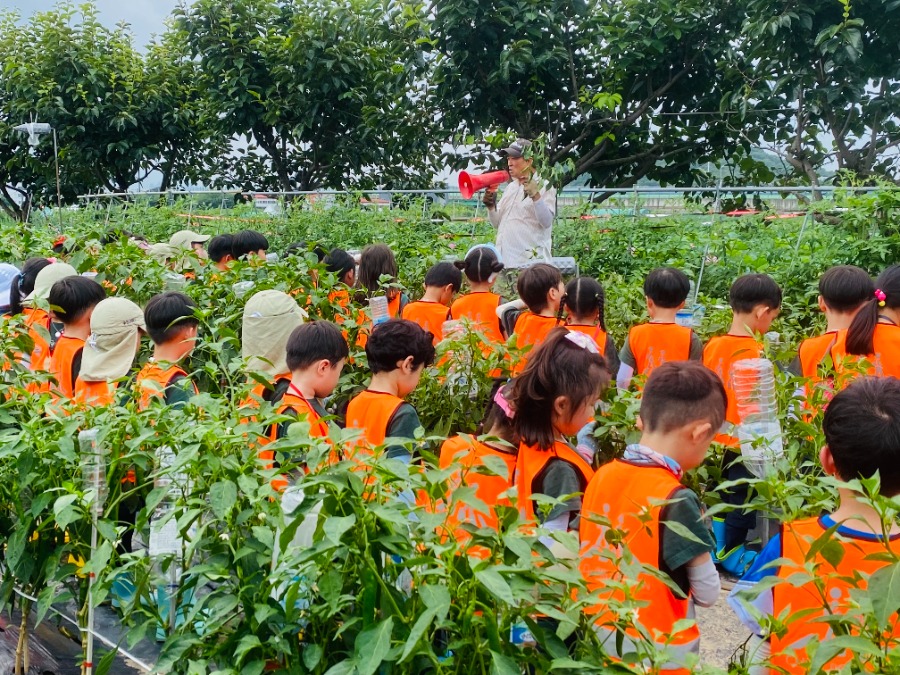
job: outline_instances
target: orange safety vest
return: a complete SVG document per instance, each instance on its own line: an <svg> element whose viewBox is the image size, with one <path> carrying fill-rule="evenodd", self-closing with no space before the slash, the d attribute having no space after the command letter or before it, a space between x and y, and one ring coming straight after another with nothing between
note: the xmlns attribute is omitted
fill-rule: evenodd
<svg viewBox="0 0 900 675"><path fill-rule="evenodd" d="M40 371L45 370L45 363L50 354L50 347L48 339L51 328L51 321L49 313L42 309L29 307L24 309L25 325L33 342L33 348L30 356L30 367L32 371Z"/></svg>
<svg viewBox="0 0 900 675"><path fill-rule="evenodd" d="M816 386L825 381L825 374L820 370L825 358L831 355L831 351L837 341L838 331L831 331L819 336L806 339L802 341L798 349L798 359L801 370L801 375L809 380L805 386L807 400L811 396ZM810 407L808 401L806 407Z"/></svg>
<svg viewBox="0 0 900 675"><path fill-rule="evenodd" d="M334 322L340 326L345 322L350 311L350 297L349 290L345 288L336 288L328 293L329 302L333 305L337 305L339 309L334 312Z"/></svg>
<svg viewBox="0 0 900 675"><path fill-rule="evenodd" d="M365 390L350 401L346 413L346 428L363 430L362 436L356 445L350 451L352 455L358 455L361 450L363 455L371 455L371 448L382 445L387 437L388 429L393 416L403 403L403 399L388 393Z"/></svg>
<svg viewBox="0 0 900 675"><path fill-rule="evenodd" d="M526 366L529 357L539 345L543 343L549 332L558 325L557 317L546 317L529 312L525 312L518 317L514 329L515 343L519 350L531 345L531 349L527 354L521 355L519 362L513 366L513 374L519 374Z"/></svg>
<svg viewBox="0 0 900 675"><path fill-rule="evenodd" d="M498 505L511 505L509 499L499 496L510 488L515 474L517 455L513 453L494 448L472 437L458 436L445 441L442 445L439 457L439 468L444 469L453 466L457 471L449 478L450 488L463 485L475 488L475 497L488 507L487 511L480 510L470 505L458 503L453 513L448 515L447 526L455 531L457 542L468 539L468 533L458 527L462 523L469 523L481 528L498 529L498 519L494 507ZM507 470L506 476L490 475L472 470L483 465L486 456L494 456L505 462ZM448 492L447 498L448 504L452 496Z"/></svg>
<svg viewBox="0 0 900 675"><path fill-rule="evenodd" d="M662 534L661 514L665 501L675 498L679 491L685 489L675 475L664 467L640 466L618 459L599 468L584 495L579 533L581 544L581 569L589 591L600 591L602 603L585 611L596 616L595 628L601 633L616 634L615 613L606 609L606 603L612 601L625 602L625 593L608 587L609 580L621 576L616 564L621 558L621 548L606 541L610 525L595 521L592 517L607 519L613 528L623 533L622 544L638 562L649 568L660 569ZM630 584L630 594L639 605L639 624L661 645L665 645L678 656L699 649L699 630L696 624L672 634L675 624L689 617L691 601L686 597L679 597L667 585L652 574L640 572L635 584ZM677 664L661 667L662 672L689 673ZM641 632L632 627L625 627L625 634L637 640Z"/></svg>
<svg viewBox="0 0 900 675"><path fill-rule="evenodd" d="M425 330L433 333L433 344L435 345L443 339L443 324L450 316L449 308L443 304L438 302L422 300L408 303L402 312L402 318L416 323Z"/></svg>
<svg viewBox="0 0 900 675"><path fill-rule="evenodd" d="M596 344L599 352L605 359L607 337L607 333L601 329L599 325L568 325L564 326L570 331L582 333L592 338Z"/></svg>
<svg viewBox="0 0 900 675"><path fill-rule="evenodd" d="M555 440L554 447L549 450L541 450L535 445L520 444L516 465L515 480L519 510L522 517L530 521L535 521L534 503L531 495L540 494L539 480L547 465L553 458L568 462L575 468L581 479L583 491L586 488L594 474L592 467L573 449L568 444Z"/></svg>
<svg viewBox="0 0 900 675"><path fill-rule="evenodd" d="M76 380L74 388L73 398L75 402L99 407L111 404L115 399L116 388L115 384L103 380L86 382L79 376Z"/></svg>
<svg viewBox="0 0 900 675"><path fill-rule="evenodd" d="M295 410L298 420L306 420L310 425L310 438L328 438L328 427L306 398L299 394L293 386L284 394L277 409L277 414L283 414L289 410ZM275 467L275 454L273 450L260 449L259 456L267 470ZM273 477L271 484L276 491L283 491L288 485L288 479L283 476ZM262 442L263 448L270 443L278 439L278 425L272 425L267 438ZM307 472L310 468L304 467Z"/></svg>
<svg viewBox="0 0 900 675"><path fill-rule="evenodd" d="M462 296L453 303L450 310L452 319L457 320L465 317L470 319L476 329L485 335L490 342L500 343L504 341L500 321L496 311L501 301L501 296L490 292L473 292Z"/></svg>
<svg viewBox="0 0 900 675"><path fill-rule="evenodd" d="M74 360L83 352L85 341L80 338L71 337L62 334L57 341L52 351L47 366L47 370L55 379L57 383L56 391L66 398L73 398L76 374L72 372Z"/></svg>
<svg viewBox="0 0 900 675"><path fill-rule="evenodd" d="M826 619L832 614L843 615L862 615L855 602L850 596L851 588L865 589L870 575L889 563L877 557L886 555L887 545L879 538L858 537L842 533L836 534L845 553L836 567L819 554L815 555L813 574L825 584L825 589L819 589L809 582L798 587L787 581L792 575L804 571L812 544L829 528L816 517L783 524L781 536L782 550L780 558L790 562L780 564L777 577L785 581L773 587L773 616L801 613L802 618L786 621L786 635L771 637L771 673L808 673L809 659L804 648L811 639L818 638L824 646L834 635ZM826 673L839 669L849 661L850 655L845 650L822 667ZM892 649L896 650L900 626L895 612L885 634L894 638ZM823 604L823 597L827 600L831 612L826 613ZM891 535L891 541L900 541L900 535Z"/></svg>
<svg viewBox="0 0 900 675"><path fill-rule="evenodd" d="M900 377L900 326L884 323L878 323L875 328L873 339L874 353L865 356L849 355L846 350L846 339L847 331L840 331L831 352L836 372L842 379L842 383L847 384L846 379L856 376L857 372L852 368L848 368L848 363L862 363L863 369L862 374L872 375L880 377L885 376Z"/></svg>
<svg viewBox="0 0 900 675"><path fill-rule="evenodd" d="M135 384L139 397L139 409L143 410L149 407L152 398L157 397L164 398L166 389L177 376L187 377L186 371L176 364L171 364L165 369L155 362L151 362L144 365L136 377ZM195 384L191 383L195 393L200 393Z"/></svg>
<svg viewBox="0 0 900 675"><path fill-rule="evenodd" d="M685 361L689 359L693 332L690 328L673 323L661 323L650 322L632 327L629 332L628 343L636 362L635 375L649 375L658 366L670 361Z"/></svg>
<svg viewBox="0 0 900 675"><path fill-rule="evenodd" d="M726 421L732 425L738 425L740 421L733 386L732 367L735 362L741 360L759 358L762 353L762 347L753 336L743 336L723 335L712 338L706 346L703 353L703 364L717 374L723 382L727 397ZM730 447L739 447L738 439L731 434L719 433L714 440Z"/></svg>

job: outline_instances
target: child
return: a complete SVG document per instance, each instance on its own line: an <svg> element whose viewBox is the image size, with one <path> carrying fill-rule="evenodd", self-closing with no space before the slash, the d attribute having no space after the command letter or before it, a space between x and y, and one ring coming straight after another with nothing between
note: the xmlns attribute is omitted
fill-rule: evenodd
<svg viewBox="0 0 900 675"><path fill-rule="evenodd" d="M631 328L619 356L621 364L616 377L617 387L627 390L634 375L648 376L654 368L668 361L701 360L703 356L703 344L690 328L677 325L675 321L677 311L684 307L690 288L690 283L686 275L676 268L659 268L650 272L644 282L644 291L649 322Z"/></svg>
<svg viewBox="0 0 900 675"><path fill-rule="evenodd" d="M173 255L177 257L183 256L185 252L192 251L202 260L208 257L207 252L203 245L212 237L209 235L197 233L190 230L180 230L172 235L168 243Z"/></svg>
<svg viewBox="0 0 900 675"><path fill-rule="evenodd" d="M47 364L47 370L57 383L53 390L69 400L74 396L75 382L80 372L84 346L91 332L90 320L95 307L106 295L103 287L92 279L80 276L71 276L56 282L51 289L48 298L53 318L62 323L63 329L54 346Z"/></svg>
<svg viewBox="0 0 900 675"><path fill-rule="evenodd" d="M720 377L725 387L727 396L727 411L722 431L716 436L716 441L726 446L724 479L731 481L750 477L749 471L738 461L739 443L733 432L740 421L732 383L732 366L738 360L759 358L763 352L758 336L767 332L779 312L782 299L782 291L775 281L765 274L750 274L739 277L731 286L729 297L733 315L731 327L726 335L713 337L704 350L703 363ZM718 545L717 556L724 569L739 577L756 554L745 549L744 544L747 535L756 525L756 513L735 509L727 513L723 522L714 522ZM722 494L724 502L741 507L747 500L748 488L744 484Z"/></svg>
<svg viewBox="0 0 900 675"><path fill-rule="evenodd" d="M501 297L491 291L498 274L504 269L504 264L500 262L493 245L477 245L468 252L464 261L456 263L457 268L463 271L469 283L470 291L458 299L451 305L451 318L457 320L467 317L472 323L474 328L482 333L490 343L501 343L505 340L496 311L501 303Z"/></svg>
<svg viewBox="0 0 900 675"><path fill-rule="evenodd" d="M199 321L195 315L196 305L192 299L183 293L171 291L154 296L145 307L144 316L147 331L154 345L153 356L137 375L135 384L139 397L139 408L144 409L149 408L152 397L162 398L166 405L182 407L192 396L200 392L179 363L188 357L194 348L198 333Z"/></svg>
<svg viewBox="0 0 900 675"><path fill-rule="evenodd" d="M636 601L643 602L637 622L664 647L680 654L699 652L699 631L695 623L685 627L683 622L694 618L693 604L711 608L718 598L721 584L711 554L715 544L702 518L700 501L696 494L681 484L682 473L702 465L708 449L725 416L726 394L720 378L697 362L669 362L656 367L644 386L640 409L641 437L638 444L627 447L624 456L599 468L585 492L580 533L582 562L581 567L589 589L624 600L624 593L606 590L609 581L622 573L616 562L623 556L618 544L611 546L607 538L611 527L622 535L621 542L636 562L667 575L679 590L675 590L651 573L639 572L637 582L626 580ZM620 658L637 651L640 659L640 632L631 627L621 636L611 624L616 619L601 606L593 609L600 613L595 628L607 649ZM679 657L661 668L665 672L687 672Z"/></svg>
<svg viewBox="0 0 900 675"><path fill-rule="evenodd" d="M425 292L421 300L410 303L402 310L402 318L413 321L432 334L435 345L443 339L443 323L450 318L449 306L455 294L460 290L462 282L462 273L453 263L443 262L435 265L427 272L424 282Z"/></svg>
<svg viewBox="0 0 900 675"><path fill-rule="evenodd" d="M517 318L513 332L516 346L521 350L530 347L532 351L544 341L551 330L560 324L560 306L565 290L561 274L557 268L545 263L537 263L522 271L517 281L517 290L521 300L527 307L529 311L523 313ZM513 368L514 375L522 372L528 362L529 354L524 354Z"/></svg>
<svg viewBox="0 0 900 675"><path fill-rule="evenodd" d="M146 330L143 313L139 306L125 298L112 297L99 301L90 317L90 335L83 350L81 368L74 389L74 400L80 403L97 406L107 405L113 402L119 381L131 372L136 355L140 348L141 333Z"/></svg>
<svg viewBox="0 0 900 675"><path fill-rule="evenodd" d="M12 288L17 282L20 272L18 268L8 263L0 263L0 315L5 316L10 313L10 296Z"/></svg>
<svg viewBox="0 0 900 675"><path fill-rule="evenodd" d="M777 575L783 582L756 594L752 602L763 615L770 615L783 623L784 631L769 636L770 643L757 653L762 660L771 646L771 673L810 673L810 656L806 649L808 642L820 642L821 649L841 631L828 620L836 616L852 621L863 621L858 599L851 597L851 580L859 579L858 588L864 589L871 574L884 567L894 556L887 552L900 542L900 526L892 520L886 533L881 515L864 496L845 485L838 488L838 509L830 514L783 524L780 534L771 539L748 574L730 593L729 602L742 620L760 638L764 632L737 595L768 576ZM825 445L819 453L824 472L843 482L880 476L880 495L891 499L900 493L900 381L894 378L867 378L857 379L830 402L824 414ZM820 548L816 542L835 528L830 542L840 544L843 556L813 554L811 548ZM844 649L832 659L820 665L822 672L836 672L847 665L850 654ZM894 645L900 632L894 613L888 625L878 626L877 631L891 637Z"/></svg>
<svg viewBox="0 0 900 675"><path fill-rule="evenodd" d="M337 277L337 283L329 293L328 298L332 306L337 306L334 317L337 324L341 325L345 323L349 312L351 299L349 289L356 284L356 261L349 253L339 248L334 248L324 257L323 262L327 271Z"/></svg>
<svg viewBox="0 0 900 675"><path fill-rule="evenodd" d="M45 309L51 288L57 281L79 275L74 267L66 263L53 262L39 271L35 277L33 289L21 302L28 307L26 322L29 328L29 334L34 340L34 347L29 360L31 371L46 371L50 354L58 336L59 324L53 322L50 313ZM47 326L47 331L42 330Z"/></svg>
<svg viewBox="0 0 900 675"><path fill-rule="evenodd" d="M480 528L498 529L498 518L494 507L498 505L511 506L509 499L501 496L511 487L516 468L519 440L513 426L514 413L508 400L511 384L498 389L483 424L485 432L484 437L478 439L468 435L460 435L449 439L442 444L439 457L439 465L442 470L453 466L457 470L448 480L452 490L459 486L473 487L475 491L473 497L488 506L488 510L484 511L465 503L457 503L454 512L448 515L447 526L455 530L457 542L468 539L468 533L458 527L460 523L468 523ZM506 464L506 473L498 475L474 470L486 466L485 457L494 457ZM446 500L451 502L452 494L447 493Z"/></svg>
<svg viewBox="0 0 900 675"><path fill-rule="evenodd" d="M390 248L383 244L374 244L365 247L361 253L358 271L358 282L361 292L357 298L357 302L366 302L370 297L383 293L388 297L388 310L390 318L399 318L409 299L406 295L394 288L382 289L381 284L381 276L389 276L392 283L396 282L398 273L398 266L394 255Z"/></svg>
<svg viewBox="0 0 900 675"><path fill-rule="evenodd" d="M232 242L232 255L234 259L249 259L266 260L266 253L269 247L269 243L266 237L262 233L251 230L243 230L233 235Z"/></svg>
<svg viewBox="0 0 900 675"><path fill-rule="evenodd" d="M514 411L513 428L521 440L516 465L516 483L520 514L528 521L541 521L545 528L556 530L577 530L581 504L581 497L573 497L555 506L546 514L534 506L533 495L541 494L557 499L584 491L593 475L592 466L563 439L574 435L593 419L595 406L609 380L606 365L593 340L582 334L559 328L551 331L544 342L533 354L523 373L512 382L511 403Z"/></svg>
<svg viewBox="0 0 900 675"><path fill-rule="evenodd" d="M874 299L875 286L868 273L857 267L850 265L834 266L826 271L819 280L818 306L825 315L827 322L826 332L822 335L804 340L799 346L798 355L790 369L795 375L817 380L821 364L831 352L832 348L836 343L839 332L847 330L858 312L867 301Z"/></svg>
<svg viewBox="0 0 900 675"><path fill-rule="evenodd" d="M589 277L579 277L566 284L563 304L568 314L566 326L569 330L583 333L591 337L604 357L611 375L619 370L619 356L612 338L606 331L604 315L605 295L602 285L596 280Z"/></svg>
<svg viewBox="0 0 900 675"><path fill-rule="evenodd" d="M233 247L233 236L230 234L219 234L211 238L207 246L207 253L209 258L217 269L222 272L226 271L231 263L234 259L232 251Z"/></svg>
<svg viewBox="0 0 900 675"><path fill-rule="evenodd" d="M45 258L30 258L23 264L21 272L13 279L10 289L9 302L9 314L13 316L22 315L25 327L32 342L32 350L27 353L16 354L16 360L26 367L30 369L32 363L43 359L49 351L50 317L49 312L41 308L30 306L25 306L24 299L33 292L37 276L41 270L50 265L51 261Z"/></svg>
<svg viewBox="0 0 900 675"><path fill-rule="evenodd" d="M900 377L900 265L893 265L882 272L876 281L874 294L859 309L846 332L839 334L832 352L833 362L839 373L845 371L845 360L855 361L860 359L848 359L848 357L863 357L865 370L871 375Z"/></svg>
<svg viewBox="0 0 900 675"><path fill-rule="evenodd" d="M241 340L242 356L247 361L246 372L262 376L266 383L259 382L253 390L248 404L258 407L258 400L265 400L273 403L280 399L289 386L291 375L286 359L287 345L292 332L306 320L307 314L290 295L276 290L264 290L253 295L246 304L243 312Z"/></svg>
<svg viewBox="0 0 900 675"><path fill-rule="evenodd" d="M432 335L411 320L392 319L375 327L365 347L372 376L368 389L351 400L346 413L346 427L363 430L362 444L371 447L380 446L387 438L415 440L415 432L421 425L416 410L404 400L417 386L425 367L433 363L435 352ZM408 463L412 460L409 450L402 445L393 445L386 448L387 457L400 459Z"/></svg>

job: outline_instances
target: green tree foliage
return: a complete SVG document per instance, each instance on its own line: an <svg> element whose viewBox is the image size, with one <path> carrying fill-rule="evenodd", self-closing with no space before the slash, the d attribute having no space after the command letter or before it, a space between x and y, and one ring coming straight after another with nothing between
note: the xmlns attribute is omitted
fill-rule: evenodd
<svg viewBox="0 0 900 675"><path fill-rule="evenodd" d="M218 134L232 141L233 153L223 156L219 182L287 191L377 185L404 187L414 180L406 172L428 177L429 148L432 138L424 93L427 89L426 65L416 41L422 37L421 10L411 5L370 0L317 0L301 4L276 0L199 0L191 6L176 11L178 33L200 65L199 82Z"/></svg>
<svg viewBox="0 0 900 675"><path fill-rule="evenodd" d="M734 127L749 145L763 146L778 153L800 179L817 186L824 167L831 165L867 180L877 175L896 177L900 131L896 111L900 105L900 5L894 0L830 0L826 2L753 0L745 4L746 15L732 63L736 77L732 94L723 103L751 113ZM754 107L777 111L763 116L752 115Z"/></svg>
<svg viewBox="0 0 900 675"><path fill-rule="evenodd" d="M587 172L594 185L631 185L644 176L682 182L690 180L690 165L725 153L730 144L721 115L696 115L702 111L719 111L716 68L740 22L730 3L691 0L652 2L645 0L592 0L537 3L530 0L494 0L476 3L463 0L436 0L433 27L434 46L437 51L437 90L445 119L467 143L479 140L488 131L511 131L530 138L546 133L549 162L565 167L558 180L562 185Z"/></svg>

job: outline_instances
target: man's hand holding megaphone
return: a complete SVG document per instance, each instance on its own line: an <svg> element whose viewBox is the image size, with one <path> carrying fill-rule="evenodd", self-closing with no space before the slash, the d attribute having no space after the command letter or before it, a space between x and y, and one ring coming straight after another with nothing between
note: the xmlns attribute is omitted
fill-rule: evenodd
<svg viewBox="0 0 900 675"><path fill-rule="evenodd" d="M496 184L495 186L491 186L486 189L482 200L483 204L489 209L493 209L496 208L497 200L497 196L498 190Z"/></svg>

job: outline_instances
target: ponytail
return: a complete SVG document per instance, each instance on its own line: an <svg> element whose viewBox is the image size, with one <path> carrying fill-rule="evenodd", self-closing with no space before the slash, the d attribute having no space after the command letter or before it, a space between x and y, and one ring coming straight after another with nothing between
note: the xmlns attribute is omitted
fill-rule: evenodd
<svg viewBox="0 0 900 675"><path fill-rule="evenodd" d="M605 292L599 281L589 277L579 277L569 282L566 288L565 301L560 304L568 308L571 314L581 317L588 315L597 310L599 326L605 333L606 329L605 320Z"/></svg>
<svg viewBox="0 0 900 675"><path fill-rule="evenodd" d="M863 304L854 318L848 330L846 338L846 345L847 353L853 355L866 356L874 353L874 335L878 320L880 307L887 307L891 309L900 309L900 265L895 264L883 271L876 281L874 296Z"/></svg>
<svg viewBox="0 0 900 675"><path fill-rule="evenodd" d="M477 245L468 252L464 261L453 262L456 268L464 272L471 283L483 283L493 281L492 277L497 274L505 268L504 264L500 261L494 248L489 245Z"/></svg>

